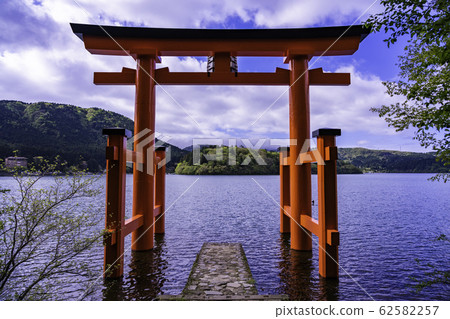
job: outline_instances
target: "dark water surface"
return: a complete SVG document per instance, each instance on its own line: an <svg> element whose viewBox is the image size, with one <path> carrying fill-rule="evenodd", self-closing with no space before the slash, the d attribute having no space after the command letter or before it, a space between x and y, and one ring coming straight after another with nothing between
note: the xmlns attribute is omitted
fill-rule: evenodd
<svg viewBox="0 0 450 319"><path fill-rule="evenodd" d="M448 285L429 286L419 293L414 292L410 275L423 280L425 273L430 271L428 263L442 270L450 270L450 250L448 242L433 240L442 233L449 236L450 184L431 182L426 179L433 175L425 174L367 174L363 175L338 175L340 249L339 256L341 268L339 280L325 281L318 277L318 255L317 238L313 237L313 252L298 252L290 250L289 237L279 233L279 176L188 176L168 175L166 182L166 235L156 235L154 251L136 252L126 251L124 278L119 281L99 281L94 294L88 298L96 300L152 300L159 294L179 294L184 287L196 256L204 242L235 242L242 243L260 294L288 294L292 300L402 300L450 300L450 289ZM92 264L101 267L103 260L102 246L98 246L87 256ZM127 216L131 215L132 175L127 177ZM313 198L317 204L317 176L313 176ZM75 287L68 298L73 299L84 291ZM104 194L97 199L98 205L104 207ZM130 246L131 236L127 236L126 247ZM313 206L313 215L317 215L317 206ZM104 188L104 177L98 184ZM2 178L2 187L7 182L6 178ZM266 190L267 195L255 181Z"/></svg>

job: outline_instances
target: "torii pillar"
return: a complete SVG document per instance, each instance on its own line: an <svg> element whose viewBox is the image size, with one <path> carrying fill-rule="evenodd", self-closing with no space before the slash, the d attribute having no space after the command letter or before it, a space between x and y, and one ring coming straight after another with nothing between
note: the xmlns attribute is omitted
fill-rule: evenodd
<svg viewBox="0 0 450 319"><path fill-rule="evenodd" d="M289 109L289 133L291 141L296 141L290 145L290 195L291 217L290 221L291 243L291 248L297 250L312 250L311 232L300 226L302 214L311 216L311 164L307 163L303 164L296 163L303 145L307 139L310 139L310 120L309 87L308 56L294 56L290 58L290 70Z"/></svg>
<svg viewBox="0 0 450 319"><path fill-rule="evenodd" d="M135 111L135 120L134 135L149 129L150 136L145 139L149 142L144 144L142 149L143 163L135 163L133 171L133 203L132 212L133 216L140 215L144 216L143 226L132 232L132 250L148 250L153 248L154 234L154 178L153 169L154 158L146 158L153 155L154 145L155 121L155 79L156 58L155 56L144 54L137 55ZM143 140L134 140L134 150L138 150L138 145Z"/></svg>

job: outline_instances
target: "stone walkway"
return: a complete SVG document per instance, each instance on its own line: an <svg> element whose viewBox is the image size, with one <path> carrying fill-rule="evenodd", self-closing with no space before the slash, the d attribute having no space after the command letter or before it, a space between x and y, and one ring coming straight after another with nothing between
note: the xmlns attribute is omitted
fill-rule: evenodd
<svg viewBox="0 0 450 319"><path fill-rule="evenodd" d="M170 295L163 295L158 298L160 300L286 300L286 296L272 295L258 295L257 289L241 244L237 243L205 243L196 258L187 283L181 295L176 296Z"/></svg>

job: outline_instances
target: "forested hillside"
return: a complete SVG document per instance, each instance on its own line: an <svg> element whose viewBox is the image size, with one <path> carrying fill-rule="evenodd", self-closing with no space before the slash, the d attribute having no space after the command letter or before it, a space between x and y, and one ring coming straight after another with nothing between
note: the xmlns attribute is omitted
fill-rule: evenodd
<svg viewBox="0 0 450 319"><path fill-rule="evenodd" d="M83 108L71 105L41 102L35 103L25 103L17 101L10 101L2 100L0 104L0 159L12 156L14 151L18 151L18 155L26 157L31 161L34 157L41 156L47 159L51 160L58 155L70 165L78 165L84 160L92 172L105 167L105 155L106 137L102 135L102 129L106 127L121 127L133 131L134 124L131 119L116 113L97 108ZM172 158L179 159L184 152L172 145ZM174 162L170 166L174 170Z"/></svg>
<svg viewBox="0 0 450 319"><path fill-rule="evenodd" d="M203 147L200 151L200 163L193 163L193 152L188 152L177 166L175 172L176 174L191 175L269 175L278 174L279 170L279 153L270 151L263 149L257 151L261 161L266 165L259 165L248 149L239 147L231 148L225 146L218 149L221 154L221 158L216 156L217 152L216 147ZM216 160L208 160L206 159L215 156ZM231 157L231 166L230 164Z"/></svg>
<svg viewBox="0 0 450 319"><path fill-rule="evenodd" d="M444 166L442 162L437 162L436 157L434 153L424 153L406 152L383 150L373 150L362 148L339 148L339 159L348 162L366 172L400 173L441 173L450 171L450 167Z"/></svg>

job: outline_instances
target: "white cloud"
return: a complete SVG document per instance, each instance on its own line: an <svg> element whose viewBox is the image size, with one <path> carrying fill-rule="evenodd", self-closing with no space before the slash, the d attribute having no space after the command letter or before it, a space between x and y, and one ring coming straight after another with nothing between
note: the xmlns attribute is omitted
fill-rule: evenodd
<svg viewBox="0 0 450 319"><path fill-rule="evenodd" d="M344 1L326 0L274 0L228 0L224 1L194 0L187 1L183 0L160 1L154 0L130 0L126 2L115 0L42 0L42 6L32 6L33 0L26 0L27 5L42 15L44 12L58 22L65 23L69 21L84 23L117 24L125 23L155 27L204 27L211 23L224 23L224 28L229 17L239 17L243 22L253 21L256 25L264 27L300 27L321 24L335 25L351 23L373 4L373 0L348 0ZM379 5L375 3L364 17L379 9Z"/></svg>
<svg viewBox="0 0 450 319"><path fill-rule="evenodd" d="M353 23L361 23L369 14L379 10L379 6L375 4L373 0L353 1L345 1L315 0L307 1L286 0L288 1L281 1L276 4L276 9L271 5L262 8L257 11L255 15L255 20L258 25L269 27L288 27L313 26L318 24L333 25L343 25Z"/></svg>
<svg viewBox="0 0 450 319"><path fill-rule="evenodd" d="M88 107L94 106L118 112L132 118L134 110L134 87L106 86L95 86L92 82L93 71L119 71L123 66L135 68L135 61L128 57L91 56L84 48L83 44L71 31L69 22L112 24L131 23L155 27L205 27L212 23L221 23L227 28L227 18L236 17L262 27L301 27L315 25L333 25L350 23L371 4L371 0L338 2L333 0L293 1L239 1L235 0L215 2L203 0L152 1L132 0L126 2L107 0L90 1L86 0L42 0L42 5L34 5L32 0L16 1L7 0L1 4L9 10L0 11L0 20L8 31L8 38L0 36L0 98L28 101L52 101ZM194 137L288 137L288 95L285 87L166 86L157 90L157 130L172 136L175 143L185 144ZM388 129L384 121L370 112L368 108L389 102L379 77L358 73L355 68L348 66L335 71L352 72L352 85L348 87L311 87L311 128L328 127L339 127L348 132L364 132L389 135L393 133L393 129ZM205 71L206 63L190 57L183 58L165 57L161 66L169 66L171 71ZM255 124L251 125L273 102L275 104Z"/></svg>
<svg viewBox="0 0 450 319"><path fill-rule="evenodd" d="M360 131L364 131L375 134L393 134L394 130L387 127L386 122L375 114L369 111L370 108L392 103L396 101L385 94L385 88L382 84L380 78L374 75L364 75L359 72L352 66L346 66L337 69L335 72L347 72L351 74L351 80L352 84L348 87L311 87L311 112L312 116L311 123L316 122L318 127L339 127L351 132Z"/></svg>

